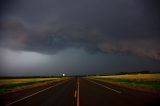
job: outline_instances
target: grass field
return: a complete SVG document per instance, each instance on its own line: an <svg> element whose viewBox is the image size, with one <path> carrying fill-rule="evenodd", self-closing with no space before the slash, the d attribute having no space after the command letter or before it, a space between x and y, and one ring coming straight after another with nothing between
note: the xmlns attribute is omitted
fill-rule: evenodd
<svg viewBox="0 0 160 106"><path fill-rule="evenodd" d="M129 74L131 75L127 74L129 75L119 75L103 76L91 76L87 77L90 78L98 80L107 82L117 84L131 86L138 87L142 87L153 88L160 89L160 74Z"/></svg>
<svg viewBox="0 0 160 106"><path fill-rule="evenodd" d="M29 87L30 87L43 84L48 83L56 82L59 81L67 79L68 78L63 77L65 78L60 78L56 77L58 78L8 78L0 79L0 93L5 93L3 92L11 91L24 88Z"/></svg>

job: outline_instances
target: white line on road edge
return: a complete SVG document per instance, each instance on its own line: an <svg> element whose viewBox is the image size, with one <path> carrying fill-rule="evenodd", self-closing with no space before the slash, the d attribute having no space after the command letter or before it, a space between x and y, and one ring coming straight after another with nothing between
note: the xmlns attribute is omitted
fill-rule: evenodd
<svg viewBox="0 0 160 106"><path fill-rule="evenodd" d="M77 79L77 106L79 106L79 79Z"/></svg>
<svg viewBox="0 0 160 106"><path fill-rule="evenodd" d="M40 93L50 89L59 85L63 84L63 83L67 81L62 81L64 82L59 83L44 89L32 94L22 98L18 100L12 102L6 105L7 106L9 106L13 104L26 99Z"/></svg>
<svg viewBox="0 0 160 106"><path fill-rule="evenodd" d="M103 87L113 91L120 94L121 92L117 90L113 89L102 84L100 84L94 81L86 79L89 81Z"/></svg>

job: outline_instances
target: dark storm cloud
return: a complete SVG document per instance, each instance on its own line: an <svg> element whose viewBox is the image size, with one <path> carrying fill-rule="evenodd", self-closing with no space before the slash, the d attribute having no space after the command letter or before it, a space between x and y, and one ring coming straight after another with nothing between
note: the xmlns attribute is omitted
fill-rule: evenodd
<svg viewBox="0 0 160 106"><path fill-rule="evenodd" d="M94 0L82 0L78 1L72 0L39 0L23 1L23 0L18 3L10 7L11 11L2 14L3 18L1 19L0 28L0 45L7 48L19 50L34 51L42 53L46 53L50 54L55 53L68 48L83 48L90 53L102 52L107 53L123 53L130 54L153 59L160 60L160 46L159 40L160 38L159 21L158 7L155 0L151 1L147 0L100 0L102 1Z"/></svg>

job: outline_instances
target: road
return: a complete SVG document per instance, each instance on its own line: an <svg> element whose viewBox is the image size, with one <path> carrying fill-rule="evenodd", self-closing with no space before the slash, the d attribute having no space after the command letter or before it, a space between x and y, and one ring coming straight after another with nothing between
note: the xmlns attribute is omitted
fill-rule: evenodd
<svg viewBox="0 0 160 106"><path fill-rule="evenodd" d="M114 85L98 81L82 78L72 78L72 79L64 81L62 81L57 83L44 86L30 89L23 90L18 92L8 93L10 94L1 95L1 106L158 106L160 98L159 94L140 91L131 89L116 85Z"/></svg>

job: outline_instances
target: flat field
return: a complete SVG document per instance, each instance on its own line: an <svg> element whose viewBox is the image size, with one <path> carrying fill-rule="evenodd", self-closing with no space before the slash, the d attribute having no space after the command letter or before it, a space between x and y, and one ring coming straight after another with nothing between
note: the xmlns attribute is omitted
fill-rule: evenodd
<svg viewBox="0 0 160 106"><path fill-rule="evenodd" d="M68 78L62 77L64 78L57 77L53 77L55 78L1 78L0 81L0 93L2 93L15 90L22 89L27 87L31 87L35 86L39 85L37 86L49 83L51 83L67 79Z"/></svg>
<svg viewBox="0 0 160 106"><path fill-rule="evenodd" d="M131 86L138 87L142 87L151 88L160 89L160 74L130 74L126 75L118 75L102 76L90 76L86 78L90 78L106 82L117 84Z"/></svg>

